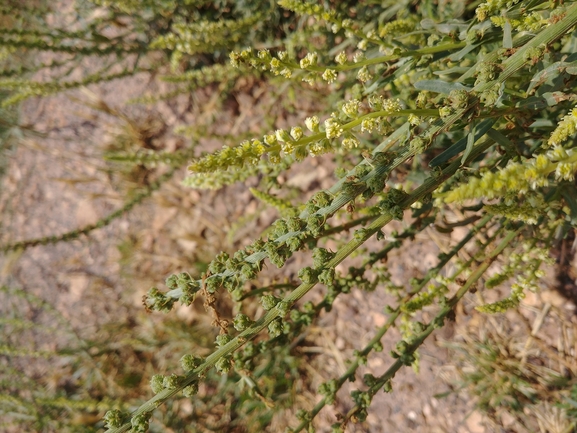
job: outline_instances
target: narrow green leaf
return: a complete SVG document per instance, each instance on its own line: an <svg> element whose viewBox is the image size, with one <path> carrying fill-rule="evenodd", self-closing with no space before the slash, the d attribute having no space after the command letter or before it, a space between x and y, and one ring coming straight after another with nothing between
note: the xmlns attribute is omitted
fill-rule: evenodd
<svg viewBox="0 0 577 433"><path fill-rule="evenodd" d="M469 53L478 47L481 44L470 44L472 45L467 45L459 51L451 56L448 58L452 61L459 61Z"/></svg>
<svg viewBox="0 0 577 433"><path fill-rule="evenodd" d="M547 104L547 105L551 107L556 105L561 102L568 99L567 95L561 92L548 92L543 94L543 97Z"/></svg>
<svg viewBox="0 0 577 433"><path fill-rule="evenodd" d="M467 136L467 143L466 148L461 159L461 163L464 163L467 159L473 147L476 140L475 137L476 124L474 121L472 125L471 125L469 134Z"/></svg>
<svg viewBox="0 0 577 433"><path fill-rule="evenodd" d="M577 75L577 62L556 62L550 65L546 68L536 73L532 78L526 93L529 93L536 88L545 84L548 84L552 85L559 76L567 74L572 75ZM559 87L563 85L562 79L556 88L547 89L549 90L560 90Z"/></svg>
<svg viewBox="0 0 577 433"><path fill-rule="evenodd" d="M547 107L548 106L544 99L545 98L534 96L528 98L524 100L519 101L516 106L518 108L528 109L533 110L541 110Z"/></svg>
<svg viewBox="0 0 577 433"><path fill-rule="evenodd" d="M419 90L424 90L444 94L448 94L454 90L464 90L469 91L471 89L459 83L451 83L441 80L421 80L414 84L415 88Z"/></svg>
<svg viewBox="0 0 577 433"><path fill-rule="evenodd" d="M551 120L547 119L538 119L529 125L530 128L553 128L555 125Z"/></svg>
<svg viewBox="0 0 577 433"><path fill-rule="evenodd" d="M488 136L498 144L502 146L508 153L515 154L516 150L514 143L511 141L499 131L492 128L487 132Z"/></svg>
<svg viewBox="0 0 577 433"><path fill-rule="evenodd" d="M512 28L511 24L509 20L505 20L505 23L503 29L503 48L508 49L514 48L513 47L512 32Z"/></svg>
<svg viewBox="0 0 577 433"><path fill-rule="evenodd" d="M464 137L458 141L453 145L439 155L438 155L430 161L429 166L432 168L443 164L448 161L452 158L457 155L467 147L469 137ZM496 120L494 119L487 119L482 122L477 126L474 140L475 142L479 139L495 124Z"/></svg>
<svg viewBox="0 0 577 433"><path fill-rule="evenodd" d="M444 70L438 71L434 71L433 74L439 76L454 74L463 74L468 71L469 71L470 67L455 67Z"/></svg>

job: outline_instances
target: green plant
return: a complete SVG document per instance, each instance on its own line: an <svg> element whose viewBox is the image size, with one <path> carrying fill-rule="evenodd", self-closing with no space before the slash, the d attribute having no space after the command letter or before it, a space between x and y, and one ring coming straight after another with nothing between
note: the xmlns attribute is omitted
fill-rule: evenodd
<svg viewBox="0 0 577 433"><path fill-rule="evenodd" d="M486 313L500 313L517 306L543 275L542 264L552 264L547 251L574 228L577 214L575 134L577 127L575 84L577 4L535 1L446 2L442 7L434 2L341 2L335 7L310 1L282 0L277 5L261 2L282 30L268 36L258 22L263 16L241 1L236 8L218 8L218 2L168 2L155 6L144 1L124 2L109 6L110 13L130 16L136 8L149 7L154 19L145 23L157 32L133 43L139 54L161 48L171 61L173 82L189 82L176 93L217 81L223 90L241 74L254 73L289 92L314 91L328 103L293 127L262 131L254 138L196 157L190 165L185 186L215 188L260 175L253 195L284 212L265 235L233 254L219 253L201 276L182 271L166 278L166 290L151 288L143 303L147 309L168 313L177 302L189 307L201 293L207 309L215 313L216 349L209 353L185 353L182 359L183 374L153 375L150 384L155 396L130 413L115 408L106 413L105 422L110 432L147 431L153 412L182 394L194 400L200 386L210 384L215 371L226 380L239 376L252 388L253 406L265 409L271 396L258 390L273 371L258 368L295 341L322 311L329 312L335 299L356 290L388 289L396 294L398 303L385 307L389 318L366 347L358 348L345 374L320 386L321 401L310 410L300 409L291 431L314 430L314 418L324 406L334 404L338 390L374 352L384 350L380 339L396 323L403 336L392 352L390 368L378 377L368 374L352 395L352 407L332 429L343 432L349 422L363 422L377 391L392 392L394 375L403 365L418 368L418 347L453 314L456 305L470 289L487 290L512 280L509 297L477 308ZM393 287L384 261L388 254L455 209L464 217L443 228L467 227L469 233L447 253L439 254L437 265L402 288ZM336 182L296 207L284 200L280 173L289 178L301 161L316 157L337 161ZM252 285L266 266L282 268L295 253L309 258L309 264L298 271L300 283L263 287ZM75 52L122 58L134 52L130 40L98 49L78 43ZM324 299L315 304L300 299L318 286L325 286ZM403 221L405 228L385 240L383 228L394 220ZM39 40L45 35L33 35L36 39L12 43L47 49ZM233 303L232 311L219 311L216 300L228 297ZM78 85L111 78L99 72L73 84ZM423 322L419 313L424 307L435 308L434 318ZM133 32L140 36L144 24L135 18ZM356 253L363 262L355 266L345 261ZM230 48L230 66L217 64ZM486 270L499 263L498 273L488 279ZM480 234L470 255L460 254ZM14 90L17 82L7 80L3 86ZM335 252L328 249L327 240L336 241ZM196 24L198 13L210 18ZM15 93L14 101L32 93ZM58 83L58 91L74 85ZM254 25L258 31L242 37Z"/></svg>

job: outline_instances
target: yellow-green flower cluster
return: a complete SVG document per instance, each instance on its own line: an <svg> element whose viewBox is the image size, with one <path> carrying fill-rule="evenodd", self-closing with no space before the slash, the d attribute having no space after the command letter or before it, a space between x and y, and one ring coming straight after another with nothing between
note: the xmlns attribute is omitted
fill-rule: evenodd
<svg viewBox="0 0 577 433"><path fill-rule="evenodd" d="M358 114L359 110L361 104L359 100L355 99L354 99L344 103L341 109L346 116L352 119L358 118Z"/></svg>
<svg viewBox="0 0 577 433"><path fill-rule="evenodd" d="M310 15L316 18L331 22L335 19L336 15L335 11L331 10L325 10L321 5L313 3L306 2L295 0L279 0L278 3L280 6L286 9L291 10L301 15Z"/></svg>
<svg viewBox="0 0 577 433"><path fill-rule="evenodd" d="M319 119L317 116L313 116L305 119L305 124L307 128L310 131L315 133L319 131L319 127L320 123Z"/></svg>
<svg viewBox="0 0 577 433"><path fill-rule="evenodd" d="M354 136L350 136L343 139L342 144L343 148L347 150L350 150L358 147L360 143L358 139Z"/></svg>
<svg viewBox="0 0 577 433"><path fill-rule="evenodd" d="M510 309L514 308L518 306L521 299L521 297L511 295L511 296L496 302L476 307L476 311L477 310L483 313L491 314L504 313Z"/></svg>
<svg viewBox="0 0 577 433"><path fill-rule="evenodd" d="M263 143L258 140L254 139L251 141L244 141L237 147L224 146L220 151L207 155L193 163L187 168L191 171L197 173L208 173L236 166L241 167L247 162L253 163L259 160L261 156L265 153L266 149Z"/></svg>
<svg viewBox="0 0 577 433"><path fill-rule="evenodd" d="M300 65L301 69L306 69L317 64L318 58L318 54L313 52L311 52L306 55L302 60L301 58Z"/></svg>
<svg viewBox="0 0 577 433"><path fill-rule="evenodd" d="M187 54L195 54L201 52L211 52L215 49L221 47L226 47L241 40L247 30L254 26L262 17L257 14L244 18L213 21L199 21L192 23L174 23L170 33L160 36L151 43L151 48L175 50L177 52Z"/></svg>
<svg viewBox="0 0 577 433"><path fill-rule="evenodd" d="M466 184L462 184L453 190L440 196L445 203L456 202L461 202L468 199L481 198L490 199L503 196L508 192L514 192L525 193L530 190L550 185L548 177L551 173L555 172L555 180L573 181L577 170L577 153L572 149L567 149L558 146L544 154L537 155L533 158L520 162L511 162L504 168L496 172L489 171L484 173L481 178L470 178Z"/></svg>
<svg viewBox="0 0 577 433"><path fill-rule="evenodd" d="M519 2L521 0L488 0L477 7L476 11L476 15L479 21L484 21L490 16L500 14L502 9L506 9L510 8Z"/></svg>
<svg viewBox="0 0 577 433"><path fill-rule="evenodd" d="M346 53L344 51L337 54L337 56L335 58L335 62L340 65L343 65L348 61Z"/></svg>
<svg viewBox="0 0 577 433"><path fill-rule="evenodd" d="M88 75L77 81L67 81L61 80L45 82L39 82L20 79L10 79L0 80L0 88L6 89L15 91L11 95L2 101L1 106L4 107L12 105L31 97L52 95L62 91L77 88L95 83L101 83L129 76L137 72L137 70L130 70L128 68L120 72L107 74L107 72L103 70L98 71L97 73Z"/></svg>
<svg viewBox="0 0 577 433"><path fill-rule="evenodd" d="M276 75L280 75L286 78L290 78L292 76L293 70L299 69L299 65L291 60L287 52L285 51L281 51L277 53L277 57L273 57L267 49L260 50L255 54L251 48L238 52L233 51L229 55L230 61L233 67L240 67L241 64L246 64L254 68L265 71L269 71Z"/></svg>
<svg viewBox="0 0 577 433"><path fill-rule="evenodd" d="M269 163L276 164L281 161L281 152L285 155L292 155L297 161L303 159L308 155L313 157L326 153L332 149L331 140L342 137L342 147L347 150L359 147L359 140L353 135L351 130L358 127L362 102L356 98L344 103L341 107L341 111L332 113L324 122L324 128L321 128L319 119L316 115L305 119L306 128L314 134L305 137L305 132L301 126L294 126L290 130L278 129L272 134L263 135L262 141L257 139L243 141L240 145L233 147L225 146L215 153L206 155L193 162L188 168L195 175L187 177L187 184L192 186L207 185L207 181L212 188L215 180L209 176L205 178L197 175L218 172L228 175L229 180L239 178L239 169L249 165L253 165L260 161L262 156L266 153ZM360 130L370 132L382 127L383 117L401 110L401 103L396 99L384 99L381 95L374 94L369 97L369 105L375 112L364 115L360 123Z"/></svg>
<svg viewBox="0 0 577 433"><path fill-rule="evenodd" d="M416 126L422 123L423 119L420 117L412 113L408 116L408 121L412 126Z"/></svg>
<svg viewBox="0 0 577 433"><path fill-rule="evenodd" d="M329 84L334 82L337 78L337 74L335 70L330 69L326 69L322 75L323 80L327 81Z"/></svg>
<svg viewBox="0 0 577 433"><path fill-rule="evenodd" d="M282 199L273 195L266 193L255 188L249 188L250 192L252 193L254 197L263 202L275 208L284 216L292 216L296 210L294 206L287 200Z"/></svg>
<svg viewBox="0 0 577 433"><path fill-rule="evenodd" d="M364 66L358 71L357 75L357 79L363 83L367 82L373 78L373 76L369 71L368 66Z"/></svg>
<svg viewBox="0 0 577 433"><path fill-rule="evenodd" d="M361 131L364 132L371 132L379 128L381 123L379 119L373 118L366 118L362 120L361 125Z"/></svg>
<svg viewBox="0 0 577 433"><path fill-rule="evenodd" d="M343 130L342 126L337 119L331 117L324 121L324 123L326 136L327 139L331 139L340 137L343 132Z"/></svg>
<svg viewBox="0 0 577 433"><path fill-rule="evenodd" d="M363 61L367 58L366 57L364 53L365 52L359 51L355 53L353 57L353 61L354 63L358 63Z"/></svg>
<svg viewBox="0 0 577 433"><path fill-rule="evenodd" d="M398 36L412 31L415 29L416 25L415 21L412 19L399 19L389 22L379 27L378 31L378 35L382 38L389 36L398 37Z"/></svg>
<svg viewBox="0 0 577 433"><path fill-rule="evenodd" d="M506 22L508 21L513 29L517 31L525 31L536 32L540 30L549 24L548 20L543 18L539 12L533 12L522 16L523 17L519 19L511 18L506 18L502 16L492 16L490 19L492 23L496 26L503 28Z"/></svg>
<svg viewBox="0 0 577 433"><path fill-rule="evenodd" d="M494 276L487 281L488 288L495 287L498 283L503 282L516 273L515 281L511 286L511 293L509 297L494 303L484 305L476 308L477 310L487 313L502 313L511 308L516 307L525 296L526 290L533 291L538 291L538 281L545 276L545 272L540 268L542 264L551 265L555 263L554 259L550 257L549 252L546 248L541 248L537 247L532 243L526 240L523 244L523 252L519 253L513 253L507 256L509 260L500 273ZM496 284L492 283L493 280Z"/></svg>
<svg viewBox="0 0 577 433"><path fill-rule="evenodd" d="M421 292L416 295L409 301L401 307L401 310L406 313L412 313L421 310L425 306L430 305L437 299L444 295L448 292L448 287L444 284L436 284L432 283L427 287L427 291Z"/></svg>
<svg viewBox="0 0 577 433"><path fill-rule="evenodd" d="M574 135L577 131L577 106L567 115L559 122L556 128L551 135L547 143L550 146L558 146L565 142L568 138Z"/></svg>
<svg viewBox="0 0 577 433"><path fill-rule="evenodd" d="M391 114L392 114L401 110L402 108L401 104L399 99L384 99L383 97L379 111L384 111L386 115Z"/></svg>
<svg viewBox="0 0 577 433"><path fill-rule="evenodd" d="M505 197L505 203L485 206L485 209L490 213L502 216L510 220L517 221L521 221L527 224L537 224L538 220L550 206L546 203L541 194L529 194L524 198L526 199L523 203L519 203L515 200L508 200Z"/></svg>

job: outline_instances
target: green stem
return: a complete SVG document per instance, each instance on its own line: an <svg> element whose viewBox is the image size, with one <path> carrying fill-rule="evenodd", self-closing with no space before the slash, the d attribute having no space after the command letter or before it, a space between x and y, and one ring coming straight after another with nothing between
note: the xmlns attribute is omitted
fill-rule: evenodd
<svg viewBox="0 0 577 433"><path fill-rule="evenodd" d="M196 382L207 374L205 373L214 366L218 360L235 352L248 341L253 339L273 321L285 316L279 309L273 308L246 330L240 333L232 340L209 355L199 367L186 375L181 381L178 387L161 391L154 397L146 402L132 413L132 417L151 412L166 401L176 395L184 388ZM454 175L461 166L461 162L457 160L452 163L437 176L428 179L403 201L398 205L405 209L418 200L431 193L447 179ZM362 239L354 238L342 247L331 261L326 264L326 268L334 268L364 243L370 235L374 234L393 219L392 214L388 213L376 218L367 229L368 236ZM311 290L317 284L315 283L303 283L284 298L283 302L291 306ZM474 147L470 153L465 163L469 163L485 151L492 144L489 140ZM130 421L117 428L110 429L107 433L119 433L127 431L131 426Z"/></svg>
<svg viewBox="0 0 577 433"><path fill-rule="evenodd" d="M405 57L411 57L418 58L424 55L433 54L446 51L452 51L460 49L466 46L466 41L455 43L448 43L416 50L409 50L396 54L381 56L363 60L356 63L334 66L309 66L305 70L323 73L326 69L331 69L338 72L362 68L364 66L389 62L398 60ZM292 67L293 69L300 70L300 66L298 64L290 62L280 62L285 66Z"/></svg>
<svg viewBox="0 0 577 433"><path fill-rule="evenodd" d="M404 354L413 354L417 349L433 331L441 326L447 316L459 301L468 291L483 275L488 268L501 253L505 248L517 235L523 228L523 226L515 231L510 231L503 239L500 243L487 257L483 262L470 276L467 280L451 298L447 301L445 306L441 310L422 333L416 336L408 346ZM390 380L394 377L396 373L404 364L400 359L397 360L384 374L377 378L375 384L370 387L368 391L371 398ZM345 418L345 423L362 408L358 406L354 406L347 414Z"/></svg>
<svg viewBox="0 0 577 433"><path fill-rule="evenodd" d="M394 310L388 318L386 323L379 329L375 335L359 353L360 357L367 356L380 341L396 320L401 313L401 306L407 303L415 294L419 293L426 284L443 269L446 264L474 237L476 233L492 219L493 215L486 215L451 251L444 256L436 267L429 270L419 285L400 300L398 308ZM341 388L344 383L354 377L355 373L360 364L360 360L358 356L354 360L344 374L343 374L336 380L337 390ZM313 419L328 402L328 397L324 397L310 412L310 419ZM309 425L310 421L302 421L292 432L297 433L301 431Z"/></svg>

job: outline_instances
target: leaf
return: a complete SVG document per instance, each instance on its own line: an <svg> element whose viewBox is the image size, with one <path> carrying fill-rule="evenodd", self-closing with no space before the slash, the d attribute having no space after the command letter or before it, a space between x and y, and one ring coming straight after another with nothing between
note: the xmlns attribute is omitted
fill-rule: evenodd
<svg viewBox="0 0 577 433"><path fill-rule="evenodd" d="M415 83L414 87L419 90L424 90L444 94L448 94L454 90L463 90L470 91L471 88L464 86L460 83L451 83L441 80L422 80Z"/></svg>
<svg viewBox="0 0 577 433"><path fill-rule="evenodd" d="M555 125L551 120L547 119L538 119L529 125L530 128L553 128Z"/></svg>
<svg viewBox="0 0 577 433"><path fill-rule="evenodd" d="M466 160L473 148L475 141L476 141L475 136L476 125L477 124L473 123L470 128L470 132L467 136L467 143L466 148L461 159L461 164L463 164Z"/></svg>
<svg viewBox="0 0 577 433"><path fill-rule="evenodd" d="M422 29L427 30L434 28L436 23L431 19L430 18L426 18L426 19L421 20L420 25Z"/></svg>
<svg viewBox="0 0 577 433"><path fill-rule="evenodd" d="M509 153L514 154L516 151L514 143L505 136L500 132L492 128L486 133L490 138L498 144L502 146Z"/></svg>
<svg viewBox="0 0 577 433"><path fill-rule="evenodd" d="M528 108L532 110L541 110L548 107L554 106L558 104L563 101L570 100L571 96L561 92L547 92L540 96L533 96L519 102L516 106L519 108Z"/></svg>
<svg viewBox="0 0 577 433"><path fill-rule="evenodd" d="M456 53L452 54L449 58L449 60L454 61L459 61L469 53L478 47L481 44L470 44L472 45L467 45L459 51Z"/></svg>
<svg viewBox="0 0 577 433"><path fill-rule="evenodd" d="M509 49L513 48L512 33L512 27L510 21L506 19L505 22L503 29L503 48L508 49Z"/></svg>
<svg viewBox="0 0 577 433"><path fill-rule="evenodd" d="M429 167L433 168L442 164L446 162L452 158L457 155L466 148L469 138L468 136L461 139L439 155L438 155L429 162ZM485 134L495 123L497 119L488 119L477 125L474 141L475 142Z"/></svg>
<svg viewBox="0 0 577 433"><path fill-rule="evenodd" d="M565 94L561 92L548 92L543 94L543 97L547 103L548 106L554 106L563 101L570 99L570 96Z"/></svg>
<svg viewBox="0 0 577 433"><path fill-rule="evenodd" d="M526 108L532 110L541 110L547 107L546 103L542 97L533 96L524 100L518 101L520 102L516 105L517 107L518 108Z"/></svg>
<svg viewBox="0 0 577 433"><path fill-rule="evenodd" d="M458 74L461 75L469 71L470 67L454 67L449 69L438 71L434 71L433 74L438 76L454 74Z"/></svg>
<svg viewBox="0 0 577 433"><path fill-rule="evenodd" d="M557 77L567 74L572 75L577 75L577 62L573 61L574 55L572 55L565 60L573 60L569 62L565 61L555 62L544 69L536 73L532 78L529 86L526 93L531 93L536 88L545 84L554 85ZM555 88L547 89L550 90L560 90L564 84L564 80L558 80L559 82Z"/></svg>
<svg viewBox="0 0 577 433"><path fill-rule="evenodd" d="M529 94L537 87L543 84L549 80L555 77L559 74L561 68L564 62L555 62L546 68L536 73L532 78L529 86L526 92Z"/></svg>

